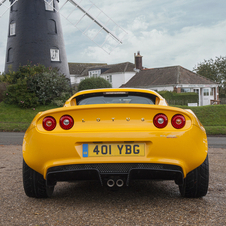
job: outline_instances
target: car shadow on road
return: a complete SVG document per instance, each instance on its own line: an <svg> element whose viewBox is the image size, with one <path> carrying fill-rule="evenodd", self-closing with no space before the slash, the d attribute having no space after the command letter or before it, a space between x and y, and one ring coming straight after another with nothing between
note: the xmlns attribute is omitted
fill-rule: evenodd
<svg viewBox="0 0 226 226"><path fill-rule="evenodd" d="M178 186L172 181L133 181L129 187L123 186L122 188L110 189L104 186L101 186L99 182L93 181L87 181L85 182L59 183L56 187L53 197L55 199L73 199L77 200L84 201L84 198L90 202L94 201L95 202L100 201L106 202L111 202L118 199L122 200L123 198L124 200L131 199L129 200L138 199L145 199L147 198L152 199L156 199L157 197L166 198L172 197L176 198L180 197L179 190Z"/></svg>

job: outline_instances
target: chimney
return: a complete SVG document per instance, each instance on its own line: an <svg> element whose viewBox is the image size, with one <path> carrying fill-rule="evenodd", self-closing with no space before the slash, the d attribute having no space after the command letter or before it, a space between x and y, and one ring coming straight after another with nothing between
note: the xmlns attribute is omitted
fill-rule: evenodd
<svg viewBox="0 0 226 226"><path fill-rule="evenodd" d="M142 62L142 56L140 55L140 51L138 51L136 56L136 53L134 53L135 61L135 68L141 70L143 69Z"/></svg>

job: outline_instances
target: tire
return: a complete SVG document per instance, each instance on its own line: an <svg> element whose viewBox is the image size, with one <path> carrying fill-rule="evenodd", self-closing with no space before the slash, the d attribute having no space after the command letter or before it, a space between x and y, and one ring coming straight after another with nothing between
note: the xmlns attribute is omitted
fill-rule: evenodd
<svg viewBox="0 0 226 226"><path fill-rule="evenodd" d="M46 186L46 181L41 174L40 174L32 169L26 164L24 160L23 161L23 184L24 190L26 194L28 197L43 198L48 198L52 196L54 190L54 186Z"/></svg>
<svg viewBox="0 0 226 226"><path fill-rule="evenodd" d="M193 198L197 198L205 196L207 194L209 181L209 169L208 154L204 162L198 167L192 171L188 173L184 181L183 185L180 185L179 188L182 197Z"/></svg>

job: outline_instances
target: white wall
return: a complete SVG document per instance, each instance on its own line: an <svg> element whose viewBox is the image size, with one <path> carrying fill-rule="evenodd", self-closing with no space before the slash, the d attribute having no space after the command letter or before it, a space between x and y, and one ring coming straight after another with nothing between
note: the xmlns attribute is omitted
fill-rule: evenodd
<svg viewBox="0 0 226 226"><path fill-rule="evenodd" d="M75 75L72 75L71 73L70 78L71 84L75 84L76 83L76 79Z"/></svg>
<svg viewBox="0 0 226 226"><path fill-rule="evenodd" d="M133 71L135 72L131 72L113 73L102 74L99 76L107 80L107 76L112 75L112 83L111 83L113 88L118 88L123 84L127 83L135 74L137 72ZM79 83L88 76L79 77L79 75L74 75L70 74L71 84Z"/></svg>
<svg viewBox="0 0 226 226"><path fill-rule="evenodd" d="M129 72L123 73L124 72L120 73L112 73L102 74L101 77L105 78L106 80L107 76L112 75L112 83L111 83L113 88L118 88L123 84L127 83L135 74L135 72Z"/></svg>
<svg viewBox="0 0 226 226"><path fill-rule="evenodd" d="M137 72L133 71L135 72L125 72L125 82L123 84L127 83Z"/></svg>

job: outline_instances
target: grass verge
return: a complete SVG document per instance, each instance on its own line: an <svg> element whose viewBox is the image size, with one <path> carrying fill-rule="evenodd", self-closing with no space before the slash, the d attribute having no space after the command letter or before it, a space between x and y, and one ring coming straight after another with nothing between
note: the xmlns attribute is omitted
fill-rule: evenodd
<svg viewBox="0 0 226 226"><path fill-rule="evenodd" d="M2 102L0 104L0 131L16 131L14 132L26 131L32 120L38 112L43 111L54 108L58 107L53 105L43 106L39 106L35 108L29 109L22 109L17 106L13 105L8 105ZM213 105L209 106L194 107L180 106L176 106L185 109L191 109L197 116L201 122L204 126L208 135L226 135L226 105Z"/></svg>
<svg viewBox="0 0 226 226"><path fill-rule="evenodd" d="M43 106L39 106L35 108L27 109L23 109L15 105L10 105L6 104L2 101L0 104L0 131L11 132L11 131L20 132L26 131L26 130L37 113L43 111L54 108L57 108L57 106L51 105Z"/></svg>

